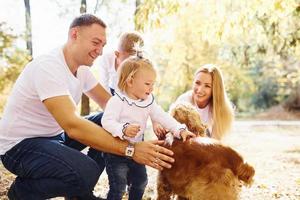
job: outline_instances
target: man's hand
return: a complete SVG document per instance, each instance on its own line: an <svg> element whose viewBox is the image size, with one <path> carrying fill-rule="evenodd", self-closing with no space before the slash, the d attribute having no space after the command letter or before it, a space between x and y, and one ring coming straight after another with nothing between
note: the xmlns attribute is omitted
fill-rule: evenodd
<svg viewBox="0 0 300 200"><path fill-rule="evenodd" d="M180 133L180 135L183 141L187 141L185 140L190 137L195 137L197 136L193 133L187 130L182 130Z"/></svg>
<svg viewBox="0 0 300 200"><path fill-rule="evenodd" d="M133 124L129 124L125 129L124 131L124 135L130 138L131 138L135 137L140 130L140 126L138 125Z"/></svg>
<svg viewBox="0 0 300 200"><path fill-rule="evenodd" d="M156 169L161 170L164 168L171 168L171 164L169 164L174 162L174 160L171 156L173 155L173 152L163 147L159 146L159 145L163 144L164 141L160 141L154 140L156 141L149 141L139 142L135 144L135 152L133 156L134 161L138 162L138 163L147 165Z"/></svg>

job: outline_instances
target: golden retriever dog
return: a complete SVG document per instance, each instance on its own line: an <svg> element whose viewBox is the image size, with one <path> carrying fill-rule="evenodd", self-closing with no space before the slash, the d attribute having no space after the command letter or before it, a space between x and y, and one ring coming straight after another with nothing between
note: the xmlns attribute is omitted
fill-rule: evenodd
<svg viewBox="0 0 300 200"><path fill-rule="evenodd" d="M252 183L255 172L254 168L248 164L244 162L243 158L236 151L229 147L222 144L218 141L207 137L203 137L205 133L206 126L202 124L198 113L191 105L179 104L171 111L171 115L178 121L185 124L190 131L200 136L193 138L185 142L175 139L171 142L166 142L164 146L168 148L174 152L175 164L174 162L171 169L165 169L159 173L157 187L157 200L168 200L177 195L178 199L201 200L235 200L239 199L239 194L242 184L247 186ZM167 136L166 141L171 140ZM172 135L168 135L172 140Z"/></svg>

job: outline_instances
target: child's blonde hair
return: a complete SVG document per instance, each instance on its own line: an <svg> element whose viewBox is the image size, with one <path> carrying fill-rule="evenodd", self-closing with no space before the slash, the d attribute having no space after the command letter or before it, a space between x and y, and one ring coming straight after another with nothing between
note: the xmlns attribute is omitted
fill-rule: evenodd
<svg viewBox="0 0 300 200"><path fill-rule="evenodd" d="M225 135L227 133L230 131L234 118L234 114L233 107L227 96L226 92L224 87L223 76L220 69L216 66L212 64L208 64L201 67L201 68L196 71L195 76L201 72L210 74L212 78L212 96L211 100L212 114L213 119L212 136L217 139L222 139Z"/></svg>
<svg viewBox="0 0 300 200"><path fill-rule="evenodd" d="M139 55L135 55L137 56L132 56L123 61L118 69L118 74L119 78L118 85L119 89L123 92L126 91L128 79L133 78L136 73L140 70L145 69L153 71L155 74L156 72L152 63L147 59Z"/></svg>
<svg viewBox="0 0 300 200"><path fill-rule="evenodd" d="M143 47L144 43L142 36L137 32L125 32L120 36L118 46L118 51L121 51L129 53L130 55L134 55L136 52L135 46L138 45L139 47Z"/></svg>

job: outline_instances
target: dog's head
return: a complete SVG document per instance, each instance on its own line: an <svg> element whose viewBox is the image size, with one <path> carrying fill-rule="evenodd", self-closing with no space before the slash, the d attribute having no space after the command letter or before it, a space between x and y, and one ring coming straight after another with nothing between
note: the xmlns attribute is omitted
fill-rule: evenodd
<svg viewBox="0 0 300 200"><path fill-rule="evenodd" d="M177 121L186 125L189 131L190 131L194 133L198 136L205 136L205 131L206 133L207 126L202 123L200 116L196 109L190 104L184 103L179 103L181 104L177 104L171 109L170 113Z"/></svg>

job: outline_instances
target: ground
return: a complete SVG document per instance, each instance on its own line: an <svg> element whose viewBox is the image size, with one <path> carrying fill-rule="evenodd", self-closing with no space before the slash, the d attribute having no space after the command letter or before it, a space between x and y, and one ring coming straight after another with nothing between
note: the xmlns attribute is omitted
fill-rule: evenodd
<svg viewBox="0 0 300 200"><path fill-rule="evenodd" d="M278 105L270 108L266 111L264 111L255 115L254 118L252 115L251 119L261 120L265 121L266 120L300 120L300 112L298 111L289 111L289 112L280 105Z"/></svg>
<svg viewBox="0 0 300 200"><path fill-rule="evenodd" d="M233 133L228 137L224 143L228 144L242 154L246 161L255 167L256 172L255 176L255 180L251 188L243 188L241 196L241 200L269 200L273 199L288 200L300 200L300 131L299 133L300 123L296 126L289 125L288 127L277 125L267 125L269 124L260 125L257 123L246 125L244 121L241 123L237 122L234 129ZM157 171L148 167L149 183L143 199L155 199L155 184ZM104 175L101 176L101 185L97 185L96 190L98 195L105 196L107 189L107 177Z"/></svg>
<svg viewBox="0 0 300 200"><path fill-rule="evenodd" d="M239 152L245 159L249 163L254 166L256 171L254 184L249 188L243 188L241 195L241 200L270 200L274 199L287 200L300 200L300 120L286 124L279 121L266 122L264 121L255 122L251 121L237 121L232 132L224 142ZM0 163L0 199L7 199L6 194L8 188L14 176L5 170ZM157 171L148 167L149 182L143 199L155 199L156 194L155 187ZM103 173L95 189L95 194L104 197L108 189L107 175ZM57 200L63 198L56 198Z"/></svg>
<svg viewBox="0 0 300 200"><path fill-rule="evenodd" d="M251 188L244 188L241 195L241 200L256 199L267 200L271 199L292 200L300 200L300 139L299 126L288 125L288 127L277 125L254 125L249 122L249 126L244 123L246 122L238 123L235 126L233 132L225 141L225 143L230 145L244 156L245 160L255 167L256 171L255 177L255 181ZM0 192L0 199L7 199L6 192L11 182L14 177L1 166L0 167L0 175L1 179ZM155 199L155 194L156 170L148 168L149 182L147 189L144 196L144 199ZM95 189L95 193L98 195L104 196L108 187L107 178L106 174L102 174L100 180Z"/></svg>

